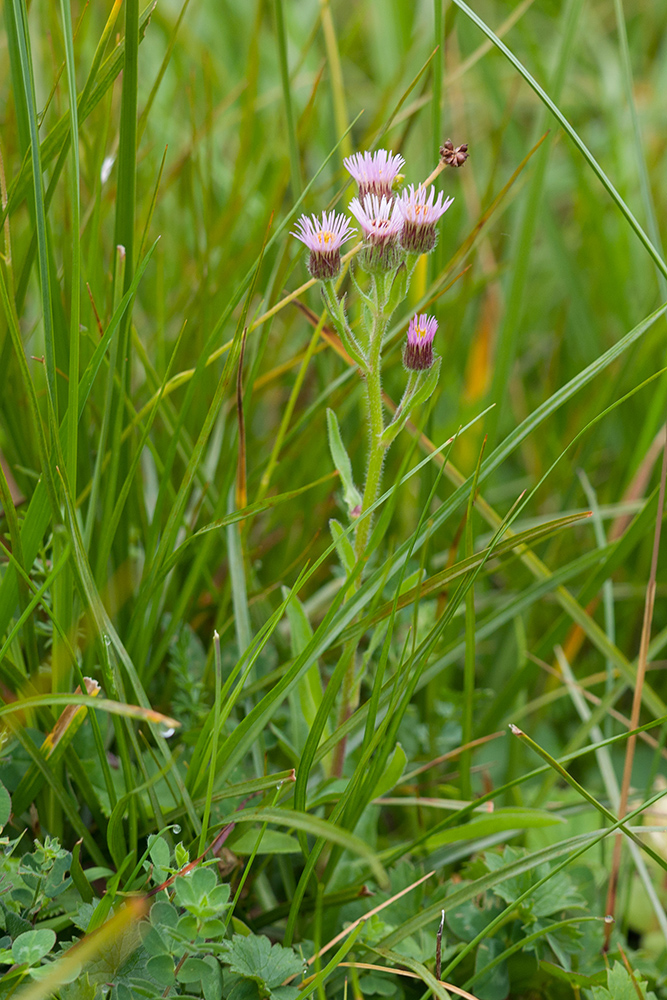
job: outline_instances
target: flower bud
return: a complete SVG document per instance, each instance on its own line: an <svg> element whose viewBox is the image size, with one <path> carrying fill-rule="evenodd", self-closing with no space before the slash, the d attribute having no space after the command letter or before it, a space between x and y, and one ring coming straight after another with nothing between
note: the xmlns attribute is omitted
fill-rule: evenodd
<svg viewBox="0 0 667 1000"><path fill-rule="evenodd" d="M340 246L353 236L356 230L350 228L349 221L343 214L336 215L333 211L329 213L323 212L321 222L316 216L308 217L303 214L296 224L296 231L291 234L304 243L310 252L308 266L312 277L322 281L335 279L341 271Z"/></svg>
<svg viewBox="0 0 667 1000"><path fill-rule="evenodd" d="M424 254L433 250L437 241L436 225L439 219L453 202L453 198L444 199L441 191L435 199L435 189L432 185L428 191L420 185L416 190L412 185L397 200L398 209L403 219L403 227L401 235L401 244L408 253Z"/></svg>
<svg viewBox="0 0 667 1000"><path fill-rule="evenodd" d="M405 368L409 371L424 371L429 369L433 366L434 358L432 345L435 334L438 328L438 324L436 319L425 314L413 316L408 328L407 339L403 354L403 361Z"/></svg>

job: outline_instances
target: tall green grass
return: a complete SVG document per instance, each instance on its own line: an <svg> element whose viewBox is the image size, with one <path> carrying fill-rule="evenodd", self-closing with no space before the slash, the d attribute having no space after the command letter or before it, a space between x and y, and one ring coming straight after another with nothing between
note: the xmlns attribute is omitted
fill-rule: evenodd
<svg viewBox="0 0 667 1000"><path fill-rule="evenodd" d="M524 902L572 872L592 917L603 918L616 829L624 833L610 957L628 953L661 997L667 961L664 843L638 833L647 802L658 808L665 778L665 540L659 542L655 609L644 615L654 544L665 421L667 273L660 232L667 201L663 107L667 13L657 4L403 2L381 4L189 2L90 4L4 0L0 59L2 197L0 449L13 478L0 471L0 712L5 726L0 775L15 801L11 837L50 834L69 848L80 838L83 866L111 870L105 914L127 893L143 890L146 837L178 822L183 840L199 855L229 821L237 824L224 846L249 862L236 895L232 929L263 931L312 957L319 996L384 989L351 963L400 966L418 978L392 977L388 996L446 995L434 977L435 935L442 908L453 915L544 863L552 865L466 936L446 923L442 977L480 997L580 995L578 983L537 964L548 929L518 921ZM439 318L440 390L389 454L364 571L327 525L344 510L327 445L326 409L335 409L359 479L365 439L357 375L341 355L291 229L296 213L346 205L351 191L342 156L381 145L404 154L409 183L429 176L444 138L470 143L470 161L435 182L454 198L430 267L417 269L409 306L388 331L385 388L389 407L403 392L400 346L411 313L427 308ZM383 901L434 869L433 875L325 960L319 949L372 907L365 885ZM350 639L358 641L365 670L360 707L345 723L336 722ZM51 758L42 743L66 703L89 706L85 724ZM641 730L625 809L620 791L638 673ZM603 924L591 920L582 931L582 975L602 970ZM332 758L347 736L344 778L332 779ZM73 913L64 911L56 928L69 940ZM85 695L85 676L100 682L101 696ZM546 965L573 963L552 947ZM638 672L641 636L650 641Z"/></svg>

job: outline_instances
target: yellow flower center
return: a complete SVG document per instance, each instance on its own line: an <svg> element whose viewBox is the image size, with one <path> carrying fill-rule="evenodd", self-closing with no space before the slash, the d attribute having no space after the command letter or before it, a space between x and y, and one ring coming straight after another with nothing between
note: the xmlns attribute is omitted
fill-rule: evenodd
<svg viewBox="0 0 667 1000"><path fill-rule="evenodd" d="M317 234L318 240L321 246L324 245L325 247L334 240L334 234L330 231L326 230L322 230Z"/></svg>

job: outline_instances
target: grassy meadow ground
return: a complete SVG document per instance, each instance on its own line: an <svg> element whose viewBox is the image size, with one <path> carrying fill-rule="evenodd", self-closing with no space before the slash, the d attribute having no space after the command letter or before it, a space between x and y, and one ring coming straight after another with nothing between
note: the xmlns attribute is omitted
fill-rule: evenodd
<svg viewBox="0 0 667 1000"><path fill-rule="evenodd" d="M336 0L103 0L3 0L0 40L0 139L3 225L0 240L0 544L0 809L5 845L0 864L0 997L259 997L536 998L667 997L667 589L663 459L667 405L667 266L662 248L667 201L667 6L653 0L450 0L340 3ZM438 248L422 260L386 335L384 381L388 412L404 391L401 346L412 314L429 311L440 321L435 345L443 360L439 386L389 452L367 565L355 569L332 543L329 521L348 522L327 439L327 407L335 410L357 482L363 481L367 441L360 379L340 352L292 229L300 212L344 211L354 191L341 160L356 150L387 148L404 155L406 182L417 184L434 170L445 138L470 145L467 164L441 172L434 184L455 201L440 223ZM356 648L360 707L342 722L340 693L350 648ZM358 294L345 276L350 317L358 322Z"/></svg>

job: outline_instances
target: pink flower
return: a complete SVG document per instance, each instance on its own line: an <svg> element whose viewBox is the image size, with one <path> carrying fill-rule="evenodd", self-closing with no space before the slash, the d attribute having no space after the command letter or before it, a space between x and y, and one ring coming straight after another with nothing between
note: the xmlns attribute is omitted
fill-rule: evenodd
<svg viewBox="0 0 667 1000"><path fill-rule="evenodd" d="M404 222L401 238L401 244L407 252L421 254L430 252L435 247L437 239L436 226L439 219L453 202L453 198L444 198L442 191L435 197L435 189L432 185L428 190L421 186L416 189L411 185L396 202Z"/></svg>
<svg viewBox="0 0 667 1000"><path fill-rule="evenodd" d="M421 314L413 317L409 325L407 335L407 342L404 349L403 358L404 365L408 370L419 371L426 370L432 367L434 361L432 345L435 334L438 328L437 319L426 314Z"/></svg>
<svg viewBox="0 0 667 1000"><path fill-rule="evenodd" d="M372 244L380 244L396 238L403 226L403 219L395 203L383 195L381 199L376 194L369 194L362 199L354 198L349 205L349 211L353 214L360 224L366 241Z"/></svg>
<svg viewBox="0 0 667 1000"><path fill-rule="evenodd" d="M323 212L321 223L317 216L309 217L302 215L296 224L296 230L291 234L304 243L310 252L309 261L309 268L311 275L319 280L327 280L335 278L340 272L340 247L355 234L356 230L352 229L347 218L343 214L329 213Z"/></svg>
<svg viewBox="0 0 667 1000"><path fill-rule="evenodd" d="M395 202L383 195L381 199L376 194L367 194L361 202L357 197L353 199L349 206L350 211L360 223L364 237L365 245L359 257L360 264L368 272L383 273L397 267L400 260L400 250L398 244L398 237L403 225L403 220Z"/></svg>
<svg viewBox="0 0 667 1000"><path fill-rule="evenodd" d="M368 152L358 153L344 159L344 165L359 187L359 198L362 202L367 194L374 194L380 197L384 196L391 199L393 183L405 161L401 155L393 155L391 151L381 149L372 154Z"/></svg>

